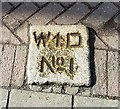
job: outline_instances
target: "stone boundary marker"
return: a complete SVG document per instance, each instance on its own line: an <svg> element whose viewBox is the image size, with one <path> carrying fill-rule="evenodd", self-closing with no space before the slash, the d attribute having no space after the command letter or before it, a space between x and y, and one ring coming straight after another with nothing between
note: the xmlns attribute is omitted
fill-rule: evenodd
<svg viewBox="0 0 120 109"><path fill-rule="evenodd" d="M69 26L63 25L65 26L31 26L30 29L30 41L28 59L27 72L28 80L28 84L36 83L43 84L47 82L61 84L68 84L78 86L84 85L89 86L90 84L90 72L89 63L90 65L89 58L89 35L87 27L83 25L75 26L77 25L67 25Z"/></svg>

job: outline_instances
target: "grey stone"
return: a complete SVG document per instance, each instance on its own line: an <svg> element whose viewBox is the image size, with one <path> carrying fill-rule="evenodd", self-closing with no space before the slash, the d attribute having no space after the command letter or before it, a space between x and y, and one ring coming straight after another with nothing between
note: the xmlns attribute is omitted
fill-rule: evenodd
<svg viewBox="0 0 120 109"><path fill-rule="evenodd" d="M114 52L110 51L109 53L108 51L108 64L107 62L108 68L108 95L111 96L119 96L120 98L120 95L118 93L119 90L118 89L120 85L119 80L119 73L118 69L119 65L118 60L119 57L117 56L119 55L118 52Z"/></svg>
<svg viewBox="0 0 120 109"><path fill-rule="evenodd" d="M71 101L72 97L69 95L56 94L48 93L35 92L31 91L17 90L12 90L11 93L9 105L9 107L71 107Z"/></svg>
<svg viewBox="0 0 120 109"><path fill-rule="evenodd" d="M61 93L62 85L54 85L52 89L54 93Z"/></svg>
<svg viewBox="0 0 120 109"><path fill-rule="evenodd" d="M20 44L19 40L7 29L3 24L2 26L2 34L0 40L1 43L9 43L16 44Z"/></svg>
<svg viewBox="0 0 120 109"><path fill-rule="evenodd" d="M26 61L27 47L25 46L17 46L16 51L16 55L14 65L12 76L12 83L11 81L12 86L18 86L19 87L23 85L25 69Z"/></svg>
<svg viewBox="0 0 120 109"><path fill-rule="evenodd" d="M101 98L89 97L85 97L75 96L74 99L74 107L118 107L119 102L118 101L118 100L103 99Z"/></svg>
<svg viewBox="0 0 120 109"><path fill-rule="evenodd" d="M84 21L83 22L90 26L94 27L95 28L100 28L100 27L104 25L102 24L105 24L118 10L118 8L114 5L111 3L103 3L102 5L91 14L90 14L86 20Z"/></svg>
<svg viewBox="0 0 120 109"><path fill-rule="evenodd" d="M101 38L106 44L110 49L119 49L119 35L118 31L114 28L109 28L107 29L102 29L98 31L98 34Z"/></svg>
<svg viewBox="0 0 120 109"><path fill-rule="evenodd" d="M77 3L68 10L56 19L54 20L58 23L56 24L74 24L75 23L88 13L89 11L88 7L81 3Z"/></svg>
<svg viewBox="0 0 120 109"><path fill-rule="evenodd" d="M59 84L67 83L71 85L73 85L73 84L78 86L83 85L89 86L90 84L90 79L89 60L88 56L89 54L89 49L87 41L88 39L87 28L83 25L78 25L80 26L75 25L69 26L56 26L58 25L53 26L49 25L50 26L31 26L30 31L30 41L28 59L27 72L28 80L28 84L31 84L35 82L39 82L39 84L43 84L47 82L51 82ZM67 42L67 37L63 37L66 36L68 32L69 33L73 32L77 32L79 31L80 32L82 40L82 43L78 46L77 44L76 48L75 48L71 46L68 47L66 46ZM41 33L42 32L46 33L47 35L48 31L55 35L50 35L50 38L46 44L45 48L42 43L37 48L37 44L36 46L33 33L34 32L36 31L36 35ZM56 46L56 43L54 39L56 33L58 33L59 31L64 41L62 45ZM70 45L74 45L78 43L79 39L79 37L71 37L70 40ZM53 56L55 56L55 60L57 59L57 61L59 57L62 57L61 62L64 62L64 64L62 65L57 64L56 62L58 62L53 60ZM70 61L72 57L75 57L74 62L74 64L69 64L72 62ZM71 68L70 65L73 66L73 70L69 69ZM64 68L64 70L57 70L60 68ZM46 60L45 63L41 63L44 62L40 60ZM43 69L44 67L43 71L39 69L43 68L42 67L44 64ZM74 72L75 73L70 73L70 71ZM55 62L55 65L53 65L54 63Z"/></svg>
<svg viewBox="0 0 120 109"><path fill-rule="evenodd" d="M65 88L65 93L75 95L77 94L79 87L75 87L67 86Z"/></svg>
<svg viewBox="0 0 120 109"><path fill-rule="evenodd" d="M0 75L3 75L1 76L0 77L0 86L9 86L11 77L12 70L13 64L14 54L15 50L15 46L9 45L4 45L4 49L2 53L1 61L0 66Z"/></svg>
<svg viewBox="0 0 120 109"><path fill-rule="evenodd" d="M106 59L107 61L106 56L106 51L102 50L95 50L95 67L96 71L95 69L96 75L96 83L92 88L92 94L99 95L106 95L107 88L106 84L107 80L106 77L107 79L106 74Z"/></svg>
<svg viewBox="0 0 120 109"><path fill-rule="evenodd" d="M0 88L0 108L5 107L6 107L8 95L8 91L9 90Z"/></svg>
<svg viewBox="0 0 120 109"><path fill-rule="evenodd" d="M2 16L3 16L9 12L12 7L11 6L8 2L2 2Z"/></svg>
<svg viewBox="0 0 120 109"><path fill-rule="evenodd" d="M30 18L29 21L32 25L45 25L47 23L62 11L64 9L58 4L54 3L50 3L49 5L45 7L37 13Z"/></svg>

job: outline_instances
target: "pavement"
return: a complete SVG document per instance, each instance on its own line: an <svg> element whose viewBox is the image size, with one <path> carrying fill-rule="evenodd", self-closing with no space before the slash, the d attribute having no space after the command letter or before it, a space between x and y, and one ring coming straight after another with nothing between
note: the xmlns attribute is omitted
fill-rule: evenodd
<svg viewBox="0 0 120 109"><path fill-rule="evenodd" d="M0 91L2 94L0 107L47 107L71 107L69 108L78 107L118 107L120 103L120 72L119 74L120 50L119 24L120 16L120 2L76 2L66 2L48 3L50 2L45 3L35 2L2 2L2 27L1 25L2 34L0 38ZM90 87L75 87L64 84L63 85L53 84L48 84L41 86L37 86L37 84L33 84L32 90L29 86L27 82L26 69L29 46L29 36L30 26L35 25L62 25L66 24L71 25L78 25L82 23L88 27L92 28L96 31L95 42L94 47L95 47L94 51L94 55L96 78L96 82L94 86Z"/></svg>

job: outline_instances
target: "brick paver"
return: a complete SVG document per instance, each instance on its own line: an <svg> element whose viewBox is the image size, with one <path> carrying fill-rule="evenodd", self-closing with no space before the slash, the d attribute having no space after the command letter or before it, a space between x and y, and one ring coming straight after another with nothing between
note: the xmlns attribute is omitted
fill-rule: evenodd
<svg viewBox="0 0 120 109"><path fill-rule="evenodd" d="M99 7L98 9L97 9L91 14L89 16L84 22L93 27L98 28L102 26L118 11L118 8L114 5L111 3L104 3L100 6Z"/></svg>
<svg viewBox="0 0 120 109"><path fill-rule="evenodd" d="M52 19L62 11L63 9L59 4L55 3L51 3L49 4L40 11L31 17L28 21L33 25L44 25Z"/></svg>
<svg viewBox="0 0 120 109"><path fill-rule="evenodd" d="M4 48L2 52L2 57L0 67L0 72L1 74L0 75L3 75L1 76L0 77L0 86L9 86L12 72L14 58L15 46L9 45L4 45Z"/></svg>
<svg viewBox="0 0 120 109"><path fill-rule="evenodd" d="M95 98L91 97L83 97L75 96L74 101L74 107L118 107L119 101L117 100L110 100L99 98L97 98L93 97Z"/></svg>
<svg viewBox="0 0 120 109"><path fill-rule="evenodd" d="M94 87L92 89L92 93L98 95L106 95L107 94L106 91L107 93L107 88L106 84L107 80L106 73L106 59L107 61L106 57L107 53L106 55L106 51L102 50L95 50L95 66L96 72L95 70L96 74L96 83Z"/></svg>
<svg viewBox="0 0 120 109"><path fill-rule="evenodd" d="M71 8L67 9L69 10L67 11L60 16L55 20L57 23L58 24L72 24L76 23L76 21L80 19L84 16L85 16L85 13L86 15L89 11L88 7L81 3L78 3L74 4Z"/></svg>
<svg viewBox="0 0 120 109"><path fill-rule="evenodd" d="M9 105L9 107L71 107L71 102L72 96L70 95L54 94L50 93L32 92L32 91L16 90L12 90L11 93Z"/></svg>
<svg viewBox="0 0 120 109"><path fill-rule="evenodd" d="M17 46L16 50L15 59L13 71L12 76L12 84L11 82L12 86L18 86L19 87L23 85L24 77L25 70L26 66L26 57L27 59L26 55L27 51L27 47L25 46Z"/></svg>
<svg viewBox="0 0 120 109"><path fill-rule="evenodd" d="M0 108L5 107L6 107L8 95L8 91L9 90L0 88Z"/></svg>
<svg viewBox="0 0 120 109"><path fill-rule="evenodd" d="M108 52L108 61L107 65L108 63L107 69L108 67L108 95L111 96L119 96L120 98L120 95L118 95L118 90L119 92L118 87L119 85L120 87L119 78L119 74L118 67L119 69L118 64L119 66L118 59L118 52L110 52L112 51Z"/></svg>

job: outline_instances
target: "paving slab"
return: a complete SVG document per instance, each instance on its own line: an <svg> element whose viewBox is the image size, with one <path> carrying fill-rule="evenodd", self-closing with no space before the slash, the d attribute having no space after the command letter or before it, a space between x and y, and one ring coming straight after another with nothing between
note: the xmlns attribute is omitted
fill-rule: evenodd
<svg viewBox="0 0 120 109"><path fill-rule="evenodd" d="M10 100L9 105L9 107L71 107L71 102L72 96L68 95L57 94L49 93L34 92L30 91L21 90L17 90L13 89L11 92Z"/></svg>
<svg viewBox="0 0 120 109"><path fill-rule="evenodd" d="M28 59L27 72L28 80L28 84L36 83L43 84L47 82L50 82L60 84L66 83L72 85L81 86L79 85L84 85L89 86L90 84L90 78L89 59L89 52L88 37L89 37L87 32L88 32L87 28L83 25L78 25L80 26L71 25L73 26L31 26L30 31L30 41ZM40 38L42 34L43 39L41 40ZM44 38L49 38L46 40L47 39L44 40Z"/></svg>
<svg viewBox="0 0 120 109"><path fill-rule="evenodd" d="M119 101L117 100L113 100L100 98L92 97L85 97L75 96L74 99L74 107L118 107L119 103Z"/></svg>
<svg viewBox="0 0 120 109"><path fill-rule="evenodd" d="M0 66L0 75L3 75L1 76L0 77L0 86L9 86L11 77L12 70L14 57L15 47L16 46L8 45L4 45L4 48L2 48L2 54Z"/></svg>
<svg viewBox="0 0 120 109"><path fill-rule="evenodd" d="M106 82L107 84L106 70L106 59L107 61L106 55L107 55L105 50L95 50L95 65L96 79L96 83L92 88L92 94L101 95L106 95L107 93L106 94L107 90L107 87Z"/></svg>
<svg viewBox="0 0 120 109"><path fill-rule="evenodd" d="M25 46L17 46L16 51L16 55L14 65L12 76L12 81L11 82L12 86L19 86L19 87L23 85L25 69L26 68L25 64L26 66L26 61L27 47Z"/></svg>
<svg viewBox="0 0 120 109"><path fill-rule="evenodd" d="M86 6L83 4L79 2L79 3L74 4L74 5L65 12L60 16L56 19L55 18L55 22L57 22L57 24L74 24L75 23L88 13L90 11L87 6Z"/></svg>
<svg viewBox="0 0 120 109"><path fill-rule="evenodd" d="M119 90L118 89L120 85L119 80L119 71L118 70L119 66L118 57L119 59L118 54L119 56L118 52L114 52L110 51L109 53L108 51L108 65L107 63L108 67L108 95L111 96L119 96L120 97L119 93L118 92Z"/></svg>
<svg viewBox="0 0 120 109"><path fill-rule="evenodd" d="M8 91L9 90L0 88L0 108L5 107L6 107L8 95Z"/></svg>

